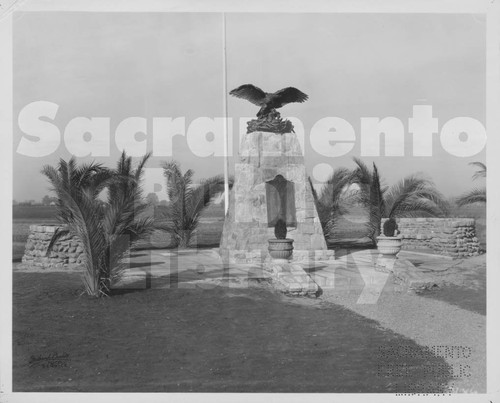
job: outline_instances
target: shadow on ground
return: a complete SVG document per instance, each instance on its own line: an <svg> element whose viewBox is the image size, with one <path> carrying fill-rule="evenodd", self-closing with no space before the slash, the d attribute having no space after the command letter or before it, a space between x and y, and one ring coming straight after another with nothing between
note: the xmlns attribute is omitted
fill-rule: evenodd
<svg viewBox="0 0 500 403"><path fill-rule="evenodd" d="M216 287L188 289L147 289L95 300L78 294L81 287L79 275L66 273L14 273L13 294L13 390L17 392L39 391L96 392L359 392L441 392L449 379L449 374L439 378L427 368L446 368L445 361L430 354L411 340L379 327L378 323L331 303L326 307L315 299L308 305L291 304L290 300L264 287L236 289ZM383 353L404 345L416 352L411 362L405 357ZM404 367L404 374L397 372Z"/></svg>

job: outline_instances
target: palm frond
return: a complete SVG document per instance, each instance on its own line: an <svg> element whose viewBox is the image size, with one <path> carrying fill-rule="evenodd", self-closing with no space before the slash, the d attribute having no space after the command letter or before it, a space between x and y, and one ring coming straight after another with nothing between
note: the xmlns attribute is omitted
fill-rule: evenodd
<svg viewBox="0 0 500 403"><path fill-rule="evenodd" d="M354 162L356 163L357 167L353 172L354 180L357 183L361 185L368 185L371 183L372 177L372 173L371 171L365 163L360 159L356 157L353 157Z"/></svg>
<svg viewBox="0 0 500 403"><path fill-rule="evenodd" d="M412 210L414 211L410 214L414 217L417 213L420 206L425 204L426 208L421 211L427 215L438 216L445 214L448 209L448 204L445 200L444 196L435 188L431 180L413 175L405 178L390 188L386 198L387 202L388 217L399 217L408 216Z"/></svg>
<svg viewBox="0 0 500 403"><path fill-rule="evenodd" d="M143 190L141 186L141 183L143 179L145 166L152 154L153 153L149 152L140 160L134 172L135 186L135 192L136 202L137 204L141 198L142 200L143 196Z"/></svg>
<svg viewBox="0 0 500 403"><path fill-rule="evenodd" d="M144 172L145 165L152 155L152 152L150 152L143 156L135 170L135 179L139 181L141 179Z"/></svg>
<svg viewBox="0 0 500 403"><path fill-rule="evenodd" d="M413 197L413 194L416 190L425 188L425 181L415 176L409 176L402 179L388 190L386 197L388 210L388 216L393 216L398 209L399 204L405 203L409 198Z"/></svg>
<svg viewBox="0 0 500 403"><path fill-rule="evenodd" d="M46 255L47 257L52 250L56 242L60 240L62 238L69 235L70 231L66 228L62 228L58 227L51 238L47 247Z"/></svg>
<svg viewBox="0 0 500 403"><path fill-rule="evenodd" d="M476 167L480 169L479 170L475 172L472 178L475 180L477 179L486 177L487 172L487 168L485 164L480 162L472 162L468 164Z"/></svg>
<svg viewBox="0 0 500 403"><path fill-rule="evenodd" d="M95 278L99 278L103 263L102 259L105 253L107 246L102 228L98 217L94 213L95 202L90 200L82 191L77 199L73 198L71 194L65 191L60 191L63 205L72 212L70 218L66 223L71 234L77 237L80 241L84 251L85 257L84 261L87 292L94 296L99 294L99 288L95 288L99 283Z"/></svg>
<svg viewBox="0 0 500 403"><path fill-rule="evenodd" d="M319 201L319 197L315 188L314 187L310 176L307 177L313 196L313 197L315 201Z"/></svg>
<svg viewBox="0 0 500 403"><path fill-rule="evenodd" d="M58 169L59 173L58 173L61 180L61 186L65 189L69 189L71 186L71 172L72 172L75 165L75 160L73 156L69 161L70 162L67 162L61 158L59 161Z"/></svg>
<svg viewBox="0 0 500 403"><path fill-rule="evenodd" d="M183 198L183 191L185 187L185 182L178 163L174 160L163 163L163 173L166 180L167 195L170 201L173 201L179 198Z"/></svg>
<svg viewBox="0 0 500 403"><path fill-rule="evenodd" d="M442 211L435 203L427 199L422 198L418 199L409 199L399 205L399 208L395 211L391 217L396 218L408 218L431 217L437 217L442 216Z"/></svg>
<svg viewBox="0 0 500 403"><path fill-rule="evenodd" d="M76 185L81 188L90 186L94 180L94 175L105 171L105 168L100 164L92 162L93 163L83 164L77 168L76 166L72 172L72 176L71 181L72 185Z"/></svg>
<svg viewBox="0 0 500 403"><path fill-rule="evenodd" d="M323 205L327 206L336 204L340 199L343 191L348 184L350 184L351 178L351 171L345 168L337 168L328 179L326 183L323 186L320 193L319 200Z"/></svg>
<svg viewBox="0 0 500 403"><path fill-rule="evenodd" d="M368 229L368 235L374 244L376 244L376 239L380 234L380 222L386 210L385 195L385 190L381 186L381 181L377 166L373 162L373 167L371 175L371 180L369 184L369 219L366 225Z"/></svg>
<svg viewBox="0 0 500 403"><path fill-rule="evenodd" d="M458 198L457 197L456 204L460 207L475 203L486 203L487 199L486 198L486 188L476 188L466 193Z"/></svg>
<svg viewBox="0 0 500 403"><path fill-rule="evenodd" d="M317 212L326 238L330 237L337 226L339 217L346 213L346 209L341 201L343 193L346 187L351 183L352 177L352 172L345 168L337 168L332 174L322 188L319 197L315 190L310 177L308 178L310 187L311 187Z"/></svg>
<svg viewBox="0 0 500 403"><path fill-rule="evenodd" d="M87 184L85 184L84 188L88 189L89 195L91 197L97 198L99 195L105 188L110 186L116 180L115 176L112 171L104 167L100 167L100 169L96 170L92 176Z"/></svg>
<svg viewBox="0 0 500 403"><path fill-rule="evenodd" d="M117 163L116 170L116 172L120 175L126 176L130 176L131 168L131 157L127 157L125 150L123 150Z"/></svg>
<svg viewBox="0 0 500 403"><path fill-rule="evenodd" d="M354 157L353 159L357 167L353 172L351 181L358 184L360 190L358 193L357 202L368 208L369 218L366 225L368 235L374 244L376 244L376 238L380 233L380 221L386 210L384 196L387 189L382 186L381 180L377 166L373 163L371 171L368 167L361 159Z"/></svg>
<svg viewBox="0 0 500 403"><path fill-rule="evenodd" d="M372 179L370 186L371 202L376 206L381 215L385 214L386 209L386 205L385 196L387 191L387 187L382 187L380 175L379 175L377 166L373 163Z"/></svg>

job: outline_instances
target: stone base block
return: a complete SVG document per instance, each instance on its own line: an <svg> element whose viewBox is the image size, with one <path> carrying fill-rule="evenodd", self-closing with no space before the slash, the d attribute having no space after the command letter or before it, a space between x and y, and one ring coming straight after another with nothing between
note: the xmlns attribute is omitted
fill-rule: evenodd
<svg viewBox="0 0 500 403"><path fill-rule="evenodd" d="M405 259L397 259L395 263L392 271L396 282L406 287L407 291L416 291L438 287L442 285L443 281L440 277L424 271L420 270L409 261Z"/></svg>
<svg viewBox="0 0 500 403"><path fill-rule="evenodd" d="M240 250L220 251L222 260L231 264L269 264L273 261L268 252L257 249L258 250ZM300 250L294 249L291 261L293 263L309 264L319 262L333 262L335 259L335 250Z"/></svg>
<svg viewBox="0 0 500 403"><path fill-rule="evenodd" d="M264 270L270 273L272 284L275 288L286 295L297 296L317 297L320 290L318 286L302 268L299 264L284 262L271 261L264 265Z"/></svg>

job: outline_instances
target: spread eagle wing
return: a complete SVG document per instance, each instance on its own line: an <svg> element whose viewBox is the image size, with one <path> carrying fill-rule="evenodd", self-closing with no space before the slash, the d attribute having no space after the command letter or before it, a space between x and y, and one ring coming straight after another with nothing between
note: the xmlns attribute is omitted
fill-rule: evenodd
<svg viewBox="0 0 500 403"><path fill-rule="evenodd" d="M230 91L230 95L232 95L238 98L242 98L247 100L254 104L254 105L261 106L263 105L266 97L266 93L259 88L251 84L246 84Z"/></svg>
<svg viewBox="0 0 500 403"><path fill-rule="evenodd" d="M288 103L297 102L301 103L307 100L308 96L299 90L293 87L288 87L275 92L272 96L271 100L272 104L271 107L275 108L279 108Z"/></svg>

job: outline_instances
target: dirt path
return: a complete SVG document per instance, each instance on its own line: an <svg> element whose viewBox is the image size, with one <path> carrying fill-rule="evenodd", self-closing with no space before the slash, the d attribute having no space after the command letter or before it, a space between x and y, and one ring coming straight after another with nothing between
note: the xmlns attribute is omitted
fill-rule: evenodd
<svg viewBox="0 0 500 403"><path fill-rule="evenodd" d="M486 389L486 316L460 308L445 302L422 297L414 294L400 293L390 291L384 292L377 303L369 305L357 304L357 295L341 295L326 291L321 298L324 302L329 303L339 304L367 318L375 320L383 327L414 340L419 345L429 347L442 356L453 369L453 378L448 385L454 392L475 392L484 393Z"/></svg>

